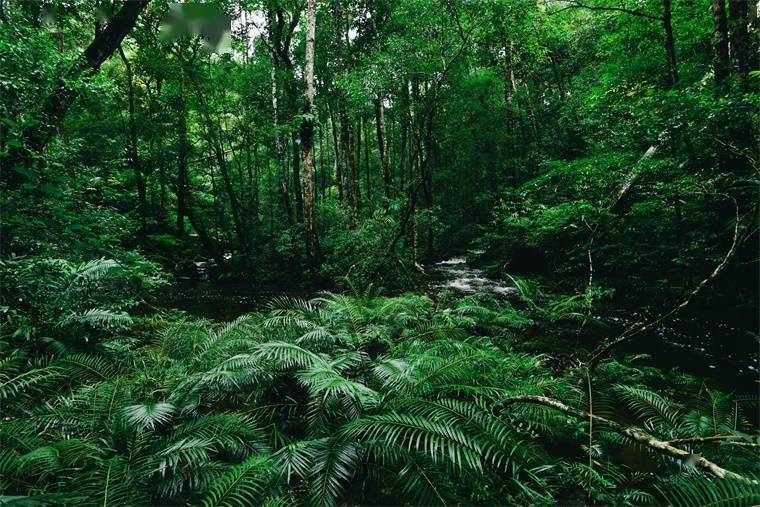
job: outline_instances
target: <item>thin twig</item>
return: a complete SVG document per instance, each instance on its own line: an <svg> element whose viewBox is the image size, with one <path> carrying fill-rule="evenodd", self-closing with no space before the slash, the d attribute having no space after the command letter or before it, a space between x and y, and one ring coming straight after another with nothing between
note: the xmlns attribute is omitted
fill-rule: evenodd
<svg viewBox="0 0 760 507"><path fill-rule="evenodd" d="M708 276L704 279L677 305L667 312L656 318L647 322L637 323L629 327L617 337L605 345L596 353L592 357L588 364L589 369L593 370L600 360L607 356L614 348L633 337L651 329L665 320L681 311L711 282L723 271L735 254L740 241L740 220L738 203L732 198L735 208L735 223L734 227L733 240L730 248L722 260Z"/></svg>

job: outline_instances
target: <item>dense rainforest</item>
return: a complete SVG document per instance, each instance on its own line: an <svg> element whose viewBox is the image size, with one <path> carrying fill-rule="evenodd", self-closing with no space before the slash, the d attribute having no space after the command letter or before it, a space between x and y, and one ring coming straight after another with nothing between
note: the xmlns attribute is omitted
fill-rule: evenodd
<svg viewBox="0 0 760 507"><path fill-rule="evenodd" d="M203 3L171 3L164 0L0 0L0 505L202 506L379 505L681 505L740 506L760 504L760 455L758 281L760 18L755 0L213 0Z"/></svg>

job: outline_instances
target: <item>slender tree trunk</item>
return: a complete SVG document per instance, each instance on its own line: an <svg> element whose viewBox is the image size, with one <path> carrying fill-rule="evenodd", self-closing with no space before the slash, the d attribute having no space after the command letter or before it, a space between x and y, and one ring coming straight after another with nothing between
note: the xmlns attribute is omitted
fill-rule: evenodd
<svg viewBox="0 0 760 507"><path fill-rule="evenodd" d="M731 63L734 69L736 80L741 88L745 88L747 81L749 70L749 47L748 24L748 4L747 0L729 0L728 6L729 24L729 51Z"/></svg>
<svg viewBox="0 0 760 507"><path fill-rule="evenodd" d="M339 97L340 135L341 157L345 164L343 172L343 179L344 194L351 211L351 221L354 226L356 222L357 212L355 205L355 200L353 180L354 165L350 140L351 132L351 126L349 121L344 99Z"/></svg>
<svg viewBox="0 0 760 507"><path fill-rule="evenodd" d="M344 203L344 167L342 163L340 144L338 138L338 127L331 107L329 113L330 115L330 119L332 139L332 144L334 156L335 178L338 189L339 202Z"/></svg>
<svg viewBox="0 0 760 507"><path fill-rule="evenodd" d="M410 126L409 95L409 84L406 78L403 82L403 87L401 91L401 134L399 160L399 191L402 196L405 192L405 177L406 165L412 161L407 158L408 144L408 134Z"/></svg>
<svg viewBox="0 0 760 507"><path fill-rule="evenodd" d="M188 141L187 112L184 91L184 72L180 77L180 84L178 101L179 105L178 110L178 148L177 152L178 158L177 199L176 224L177 230L177 234L180 239L184 239L185 229L184 219L187 213L188 179L188 158L190 150L190 145Z"/></svg>
<svg viewBox="0 0 760 507"><path fill-rule="evenodd" d="M301 182L300 163L302 154L300 152L299 148L300 144L299 140L299 136L297 132L293 131L291 135L292 149L292 183L295 200L296 218L297 223L303 223L304 219L303 212L304 211L303 196L301 188Z"/></svg>
<svg viewBox="0 0 760 507"><path fill-rule="evenodd" d="M725 6L724 0L712 0L711 5L714 26L713 49L713 68L716 86L716 90L722 89L724 82L728 76L730 67L729 62L729 55L727 25Z"/></svg>
<svg viewBox="0 0 760 507"><path fill-rule="evenodd" d="M315 177L315 182L321 180L317 195L323 200L328 183L327 172L325 160L327 156L325 150L325 133L324 131L325 127L324 123L321 123L318 132L319 160L319 178Z"/></svg>
<svg viewBox="0 0 760 507"><path fill-rule="evenodd" d="M433 177L434 153L433 136L432 132L433 126L433 111L432 109L426 114L425 125L425 159L422 164L423 176L425 182L424 187L425 205L430 214L434 204ZM434 237L432 221L428 218L426 244L426 255L430 260L433 256Z"/></svg>
<svg viewBox="0 0 760 507"><path fill-rule="evenodd" d="M380 160L383 185L383 190L384 196L387 202L391 197L391 178L389 170L388 159L387 141L385 115L381 97L377 97L374 101L377 138Z"/></svg>
<svg viewBox="0 0 760 507"><path fill-rule="evenodd" d="M361 162L361 141L362 121L359 117L351 144L352 156L351 155L352 177L352 206L354 214L358 218L361 206L360 166Z"/></svg>
<svg viewBox="0 0 760 507"><path fill-rule="evenodd" d="M140 163L138 151L138 144L137 127L135 114L134 77L131 66L121 46L117 48L126 70L127 78L128 103L129 125L129 155L135 178L138 192L138 202L140 221L140 236L144 239L147 233L147 194L145 178Z"/></svg>
<svg viewBox="0 0 760 507"><path fill-rule="evenodd" d="M503 87L505 106L505 119L507 155L509 161L512 167L512 183L513 187L517 187L518 183L518 164L514 156L515 152L514 147L515 142L514 135L515 130L514 125L515 121L513 107L513 98L516 88L513 65L513 42L505 36L504 47L504 87Z"/></svg>
<svg viewBox="0 0 760 507"><path fill-rule="evenodd" d="M665 41L664 41L668 64L669 76L669 83L672 88L677 84L679 79L678 75L676 55L675 45L672 25L671 4L672 0L663 0L663 26L665 33Z"/></svg>
<svg viewBox="0 0 760 507"><path fill-rule="evenodd" d="M372 193L370 167L369 146L369 121L365 120L363 123L364 127L363 132L364 162L365 168L365 183L367 204L370 214L372 210Z"/></svg>
<svg viewBox="0 0 760 507"><path fill-rule="evenodd" d="M345 98L339 90L337 96L338 117L340 124L340 147L342 167L341 175L342 179L343 197L345 201L349 206L351 211L351 226L355 225L357 216L358 204L353 183L354 169L353 158L350 140L352 128L348 116ZM340 0L332 0L332 10L334 29L333 35L335 50L338 60L338 71L341 75L345 71L343 29L344 22L343 17L343 8Z"/></svg>
<svg viewBox="0 0 760 507"><path fill-rule="evenodd" d="M273 49L271 52L272 65L271 72L271 99L273 115L273 128L274 134L277 177L279 192L286 214L286 218L289 226L293 226L293 219L285 176L285 153L282 138L279 131L279 118L277 77L278 61L277 52ZM269 17L269 28L271 43L274 47L275 42L273 17L270 12Z"/></svg>
<svg viewBox="0 0 760 507"><path fill-rule="evenodd" d="M304 206L306 241L306 251L309 264L312 269L317 268L317 237L314 219L314 180L313 169L314 165L313 140L314 123L313 118L313 106L315 93L314 82L314 56L316 13L316 0L307 0L306 15L306 41L304 75L305 84L304 119L301 125L301 145L303 160L303 174Z"/></svg>

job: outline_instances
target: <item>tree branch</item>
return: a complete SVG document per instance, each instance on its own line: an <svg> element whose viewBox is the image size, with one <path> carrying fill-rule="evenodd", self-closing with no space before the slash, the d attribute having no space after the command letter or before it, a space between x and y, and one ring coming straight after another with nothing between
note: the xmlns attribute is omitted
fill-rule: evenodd
<svg viewBox="0 0 760 507"><path fill-rule="evenodd" d="M684 308L711 282L723 271L735 254L740 241L740 221L738 203L733 199L736 214L735 219L733 238L731 246L722 260L708 276L704 279L677 305L670 310L659 317L648 322L638 323L631 326L624 331L616 338L602 347L591 359L588 364L589 369L593 369L598 363L602 359L608 355L610 351L622 343L637 335L652 328L663 321L679 312Z"/></svg>
<svg viewBox="0 0 760 507"><path fill-rule="evenodd" d="M628 437L656 452L679 460L692 465L719 478L747 481L745 477L725 469L701 456L696 455L673 446L670 442L660 440L646 433L594 414L568 406L558 400L542 396L517 396L504 400L504 403L527 403L543 405L556 409L577 418L594 420L603 424L616 432Z"/></svg>
<svg viewBox="0 0 760 507"><path fill-rule="evenodd" d="M652 15L644 12L632 9L628 9L623 7L605 6L600 6L583 4L580 2L574 1L569 4L555 11L550 12L549 15L554 15L570 9L584 9L592 11L604 11L619 12L635 16L658 21L664 21L661 16Z"/></svg>

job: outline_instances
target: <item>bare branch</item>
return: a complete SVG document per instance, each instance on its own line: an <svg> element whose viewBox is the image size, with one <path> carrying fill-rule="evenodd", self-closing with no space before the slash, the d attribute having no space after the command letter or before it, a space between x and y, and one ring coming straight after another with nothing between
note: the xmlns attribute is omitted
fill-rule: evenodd
<svg viewBox="0 0 760 507"><path fill-rule="evenodd" d="M651 329L668 318L678 313L684 308L711 282L723 271L735 254L740 241L740 225L739 208L735 199L733 199L736 212L732 245L722 260L708 276L704 279L677 305L670 310L659 317L651 321L634 324L628 328L616 338L605 345L592 357L588 364L590 370L592 369L617 346L633 337Z"/></svg>
<svg viewBox="0 0 760 507"><path fill-rule="evenodd" d="M568 406L558 400L542 396L517 396L504 400L504 403L527 403L543 405L556 409L580 419L587 419L594 420L605 425L616 432L626 436L654 451L690 464L704 471L721 478L748 481L745 477L725 469L701 456L695 455L682 449L675 447L669 442L660 440L646 433L594 414Z"/></svg>

